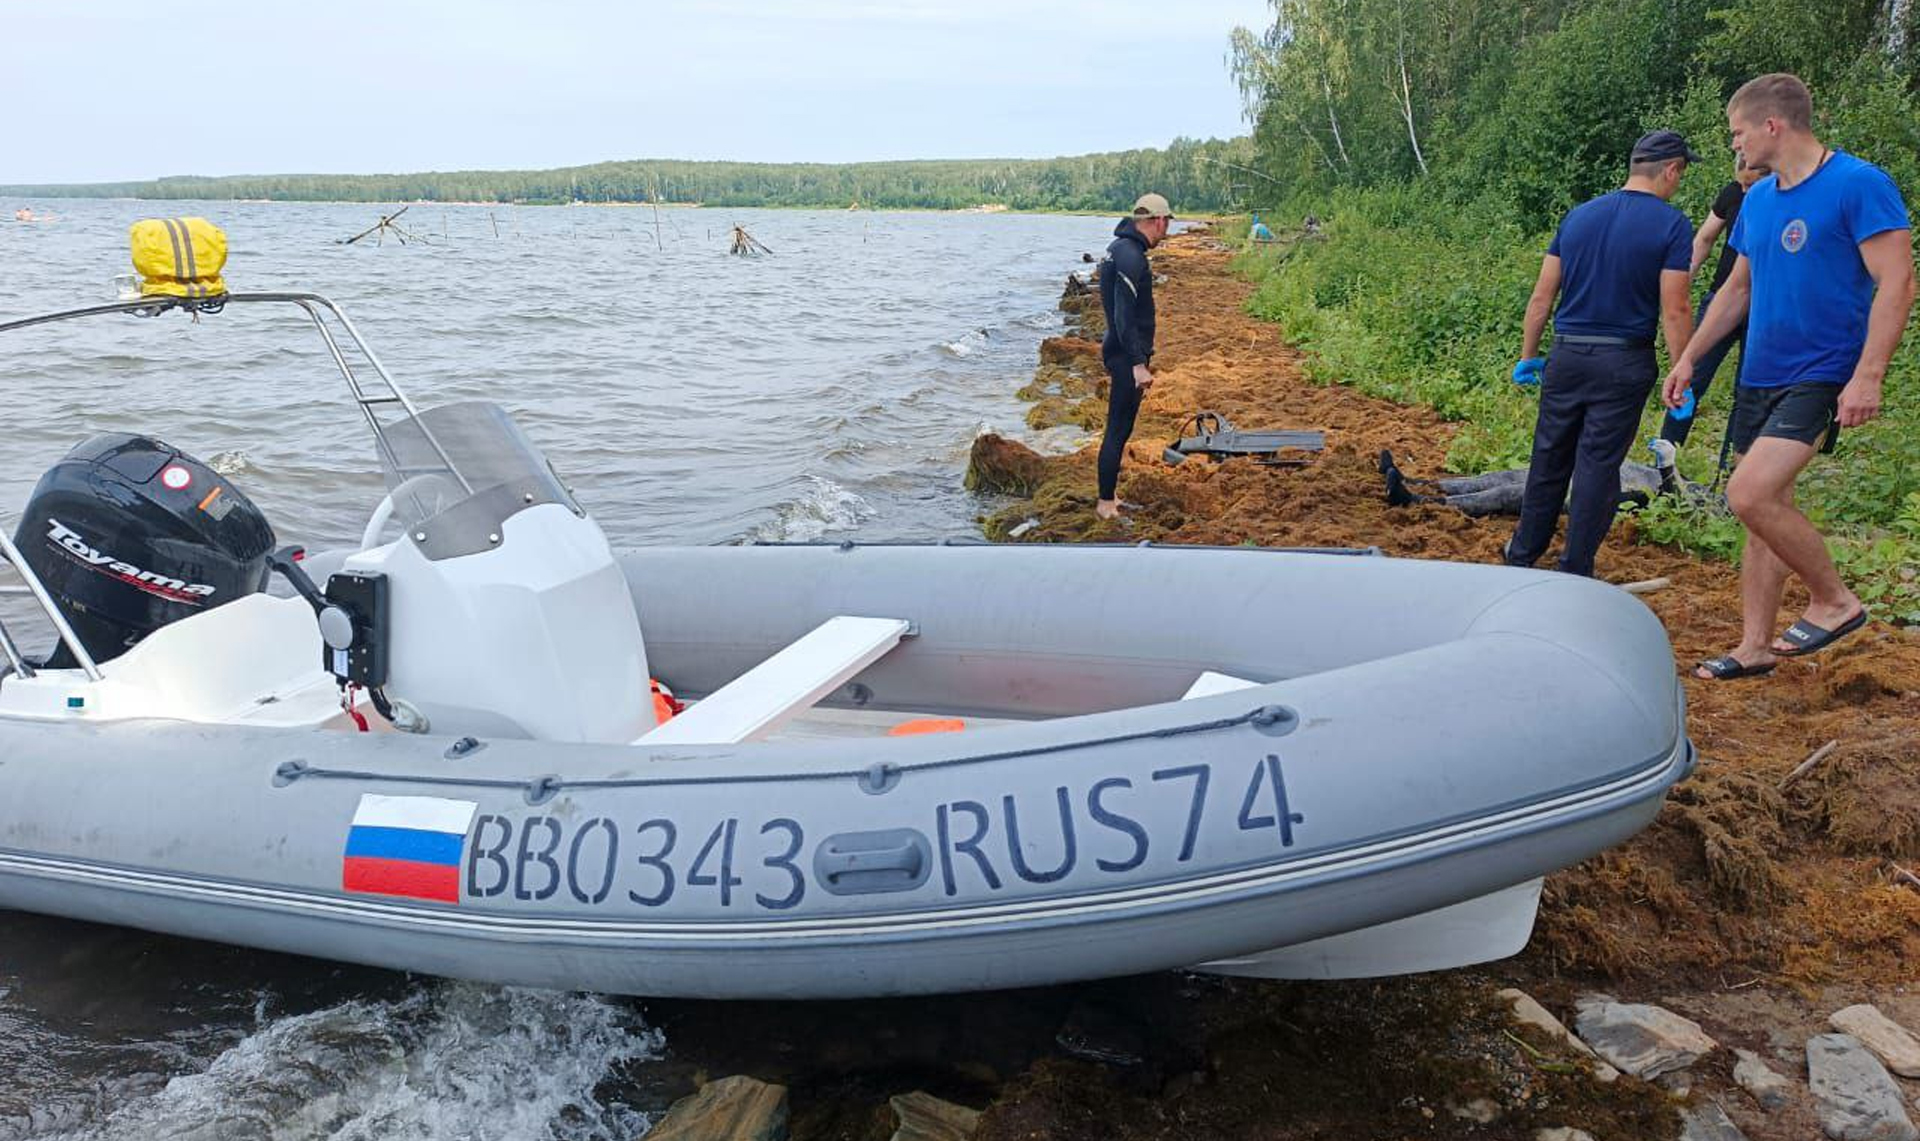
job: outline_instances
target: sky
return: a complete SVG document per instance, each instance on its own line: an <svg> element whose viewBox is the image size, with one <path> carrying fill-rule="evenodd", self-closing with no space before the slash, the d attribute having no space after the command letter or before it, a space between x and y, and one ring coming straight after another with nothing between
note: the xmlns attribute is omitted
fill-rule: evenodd
<svg viewBox="0 0 1920 1141"><path fill-rule="evenodd" d="M836 162L916 158L1039 157L1163 145L1177 136L1225 137L1246 132L1239 96L1225 64L1231 28L1271 23L1268 0L631 0L463 0L459 3L264 0L185 5L117 0L0 2L0 104L9 110L0 146L0 184L138 180L174 174L377 173L461 169L536 169L631 157Z"/></svg>

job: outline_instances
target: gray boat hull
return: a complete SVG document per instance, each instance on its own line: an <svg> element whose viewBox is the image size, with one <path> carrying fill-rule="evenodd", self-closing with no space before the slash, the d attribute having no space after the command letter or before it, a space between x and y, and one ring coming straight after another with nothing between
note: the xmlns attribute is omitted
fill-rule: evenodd
<svg viewBox="0 0 1920 1141"><path fill-rule="evenodd" d="M452 736L346 733L157 721L0 720L0 906L451 977L560 988L697 997L848 997L1024 986L1185 966L1306 942L1448 907L1578 862L1642 829L1693 764L1668 642L1658 622L1635 598L1591 581L1497 568L1235 549L802 546L639 550L622 554L654 672L687 696L710 693L834 615L885 615L913 621L918 633L827 700L831 706L1032 720L931 736L648 748L498 739L459 749ZM431 855L453 895L436 899L352 887L356 847L389 809L447 819ZM1263 683L1220 696L1177 700L1202 669Z"/></svg>

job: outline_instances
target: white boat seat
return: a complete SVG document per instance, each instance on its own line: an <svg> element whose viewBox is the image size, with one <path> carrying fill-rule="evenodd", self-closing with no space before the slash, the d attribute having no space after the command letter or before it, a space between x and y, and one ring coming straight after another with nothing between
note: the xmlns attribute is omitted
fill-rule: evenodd
<svg viewBox="0 0 1920 1141"><path fill-rule="evenodd" d="M1259 683L1213 671L1203 671L1182 696L1181 700L1187 700L1215 695L1258 686Z"/></svg>
<svg viewBox="0 0 1920 1141"><path fill-rule="evenodd" d="M727 744L763 739L837 689L894 648L910 631L910 623L902 619L840 616L832 618L664 724L641 736L637 744Z"/></svg>

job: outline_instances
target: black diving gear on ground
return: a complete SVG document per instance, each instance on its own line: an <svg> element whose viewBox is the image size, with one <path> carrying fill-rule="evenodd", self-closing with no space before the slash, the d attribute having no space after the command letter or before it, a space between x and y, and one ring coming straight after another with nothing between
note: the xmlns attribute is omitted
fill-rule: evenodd
<svg viewBox="0 0 1920 1141"><path fill-rule="evenodd" d="M1169 464L1179 464L1191 455L1206 455L1218 461L1233 456L1264 457L1266 462L1279 462L1278 453L1288 449L1309 452L1321 452L1325 445L1325 432L1313 430L1240 431L1220 412L1203 410L1188 418L1174 443L1164 450L1163 456ZM1305 463L1305 458L1283 462Z"/></svg>
<svg viewBox="0 0 1920 1141"><path fill-rule="evenodd" d="M1497 471L1474 476L1427 479L1406 477L1398 468L1390 451L1381 451L1378 465L1384 478L1387 502L1394 507L1418 503L1440 503L1476 517L1519 514L1529 470L1524 468ZM1656 463L1649 465L1626 460L1619 467L1620 507L1644 505L1657 495L1677 496L1689 502L1706 503L1719 499L1705 488L1682 479L1675 466L1675 450L1669 441L1649 441Z"/></svg>

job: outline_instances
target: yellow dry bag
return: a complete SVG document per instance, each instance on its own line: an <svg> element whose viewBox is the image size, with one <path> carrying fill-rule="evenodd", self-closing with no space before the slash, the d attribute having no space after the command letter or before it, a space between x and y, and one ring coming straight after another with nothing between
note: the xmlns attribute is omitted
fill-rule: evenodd
<svg viewBox="0 0 1920 1141"><path fill-rule="evenodd" d="M222 296L227 292L221 273L227 256L227 237L221 229L201 217L140 220L131 226L130 235L133 266L141 278L140 293L146 296L162 295L186 298L208 298Z"/></svg>

